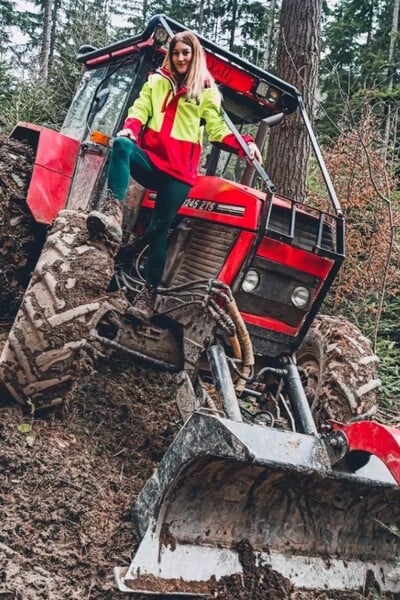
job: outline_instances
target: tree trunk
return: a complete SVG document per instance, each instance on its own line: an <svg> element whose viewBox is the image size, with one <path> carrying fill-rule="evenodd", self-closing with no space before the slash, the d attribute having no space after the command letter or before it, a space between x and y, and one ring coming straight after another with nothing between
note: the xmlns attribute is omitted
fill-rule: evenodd
<svg viewBox="0 0 400 600"><path fill-rule="evenodd" d="M266 36L265 49L263 59L263 65L264 69L270 69L271 56L272 52L273 40L274 24L275 18L276 4L276 0L271 0L269 14L269 18L266 32Z"/></svg>
<svg viewBox="0 0 400 600"><path fill-rule="evenodd" d="M200 35L204 34L203 33L204 21L204 0L199 0L198 5L199 10L198 15L197 30Z"/></svg>
<svg viewBox="0 0 400 600"><path fill-rule="evenodd" d="M390 93L393 89L393 86L396 69L394 62L396 42L398 31L399 9L400 0L394 0L393 4L391 32L390 37L390 41L388 61L388 79L387 88ZM389 146L391 125L391 101L388 97L385 113L385 128L383 144L383 159L386 164L387 161L387 155Z"/></svg>
<svg viewBox="0 0 400 600"><path fill-rule="evenodd" d="M232 21L230 33L229 44L229 50L233 52L234 46L235 38L237 22L238 2L238 0L233 0L232 5Z"/></svg>
<svg viewBox="0 0 400 600"><path fill-rule="evenodd" d="M148 20L148 0L143 0L142 5L142 24L144 30Z"/></svg>
<svg viewBox="0 0 400 600"><path fill-rule="evenodd" d="M321 8L322 0L282 0L277 57L277 72L279 77L287 81L299 89L303 96L306 107L311 119L313 115L314 99L319 65L321 38ZM278 192L300 201L305 200L307 171L310 152L310 145L303 126L300 113L297 112L284 120L282 124L271 130L266 167Z"/></svg>
<svg viewBox="0 0 400 600"><path fill-rule="evenodd" d="M43 7L43 24L41 46L39 57L39 76L41 80L47 81L49 76L49 67L52 43L53 17L54 0L45 0Z"/></svg>
<svg viewBox="0 0 400 600"><path fill-rule="evenodd" d="M53 11L51 28L50 51L48 61L48 74L50 77L53 66L55 46L57 29L57 25L58 15L62 4L62 0L54 0L54 4Z"/></svg>

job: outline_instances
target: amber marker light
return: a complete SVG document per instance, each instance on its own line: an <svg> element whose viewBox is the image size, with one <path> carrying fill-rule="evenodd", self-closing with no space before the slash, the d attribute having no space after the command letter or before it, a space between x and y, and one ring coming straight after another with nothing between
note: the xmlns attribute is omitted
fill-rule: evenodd
<svg viewBox="0 0 400 600"><path fill-rule="evenodd" d="M100 145L107 146L107 148L110 144L110 136L99 131L95 130L91 132L91 141Z"/></svg>

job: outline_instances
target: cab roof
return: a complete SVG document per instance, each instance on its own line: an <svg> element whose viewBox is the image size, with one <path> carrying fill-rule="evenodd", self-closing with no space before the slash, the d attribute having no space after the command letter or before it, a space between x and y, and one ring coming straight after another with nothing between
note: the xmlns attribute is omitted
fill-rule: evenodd
<svg viewBox="0 0 400 600"><path fill-rule="evenodd" d="M205 51L207 63L209 69L220 88L224 98L224 102L229 112L235 113L235 103L240 105L240 113L247 113L246 121L251 122L279 113L289 114L298 108L301 98L300 94L296 88L267 71L253 65L246 60L208 40L200 35L196 34ZM112 44L100 49L96 49L86 46L81 48L77 57L78 63L84 63L87 69L91 69L118 62L122 59L143 51L160 54L160 62L165 54L167 47L168 39L178 32L188 30L185 26L165 15L156 15L150 19L146 28L142 33Z"/></svg>

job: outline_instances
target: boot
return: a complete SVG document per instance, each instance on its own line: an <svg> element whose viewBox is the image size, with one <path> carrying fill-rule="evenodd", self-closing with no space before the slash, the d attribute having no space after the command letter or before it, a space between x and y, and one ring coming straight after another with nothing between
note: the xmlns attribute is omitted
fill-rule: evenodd
<svg viewBox="0 0 400 600"><path fill-rule="evenodd" d="M94 240L102 239L110 242L115 245L120 245L122 241L123 203L115 198L109 192L103 206L102 211L95 210L90 212L87 218L87 228L91 239Z"/></svg>
<svg viewBox="0 0 400 600"><path fill-rule="evenodd" d="M129 309L129 313L141 320L149 320L153 316L154 312L154 307L156 299L157 293L157 288L147 285L146 283L137 296L133 304Z"/></svg>

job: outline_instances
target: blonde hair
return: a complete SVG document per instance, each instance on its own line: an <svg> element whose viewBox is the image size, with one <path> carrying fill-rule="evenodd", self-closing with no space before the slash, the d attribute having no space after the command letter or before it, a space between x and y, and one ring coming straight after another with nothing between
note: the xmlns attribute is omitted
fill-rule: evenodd
<svg viewBox="0 0 400 600"><path fill-rule="evenodd" d="M187 89L186 96L189 99L197 99L203 89L212 87L217 90L214 80L207 67L204 51L196 35L189 31L185 31L175 34L171 39L169 45L167 54L163 62L162 67L166 68L175 80L178 81L178 74L174 66L172 58L173 52L177 43L181 42L191 47L192 51L192 59L187 73L183 81Z"/></svg>

